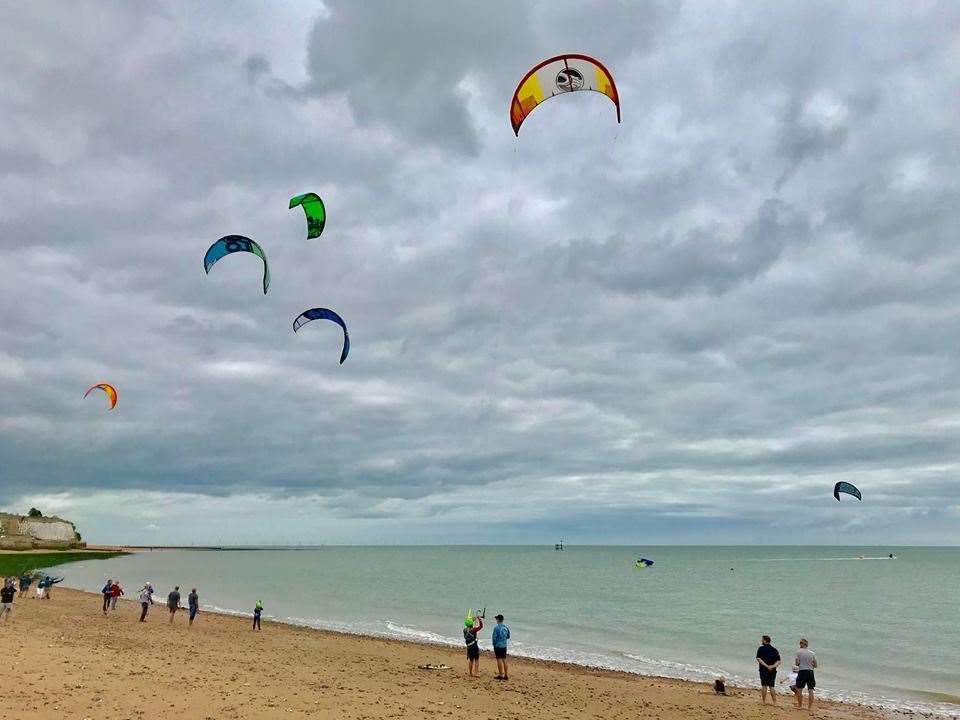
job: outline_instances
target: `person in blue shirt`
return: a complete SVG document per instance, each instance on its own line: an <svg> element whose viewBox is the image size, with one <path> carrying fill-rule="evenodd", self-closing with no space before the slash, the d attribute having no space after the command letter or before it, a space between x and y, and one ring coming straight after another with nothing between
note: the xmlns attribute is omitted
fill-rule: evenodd
<svg viewBox="0 0 960 720"><path fill-rule="evenodd" d="M507 646L510 635L510 629L503 621L505 617L501 614L494 616L497 623L492 632L492 642L496 659L498 673L494 678L498 680L508 680L507 655Z"/></svg>

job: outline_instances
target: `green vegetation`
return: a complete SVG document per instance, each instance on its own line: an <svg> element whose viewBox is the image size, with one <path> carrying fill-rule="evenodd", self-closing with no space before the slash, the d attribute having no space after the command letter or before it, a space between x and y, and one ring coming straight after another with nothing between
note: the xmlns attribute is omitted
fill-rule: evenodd
<svg viewBox="0 0 960 720"><path fill-rule="evenodd" d="M28 517L42 517L42 513L41 511L37 509L32 507L28 512Z"/></svg>
<svg viewBox="0 0 960 720"><path fill-rule="evenodd" d="M28 552L0 553L0 577L18 576L24 572L51 567L67 563L87 560L104 559L126 554L122 552L86 552L55 551L51 552L32 553Z"/></svg>

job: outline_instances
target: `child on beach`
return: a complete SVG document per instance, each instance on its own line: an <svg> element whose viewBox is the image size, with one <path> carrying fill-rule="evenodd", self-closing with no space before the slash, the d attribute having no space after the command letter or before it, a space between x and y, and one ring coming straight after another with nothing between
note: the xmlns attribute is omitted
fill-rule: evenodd
<svg viewBox="0 0 960 720"><path fill-rule="evenodd" d="M262 601L258 600L256 603L254 610L253 623L253 630L261 630L261 615L263 608Z"/></svg>
<svg viewBox="0 0 960 720"><path fill-rule="evenodd" d="M799 671L799 667L795 665L791 668L791 672L788 677L780 680L780 684L789 683L788 687L794 696L794 704L797 708L801 707L802 700L797 687L797 679Z"/></svg>

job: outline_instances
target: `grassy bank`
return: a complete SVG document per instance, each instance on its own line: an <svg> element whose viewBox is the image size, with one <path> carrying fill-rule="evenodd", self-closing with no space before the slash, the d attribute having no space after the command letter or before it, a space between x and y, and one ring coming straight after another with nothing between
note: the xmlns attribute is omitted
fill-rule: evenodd
<svg viewBox="0 0 960 720"><path fill-rule="evenodd" d="M18 576L22 573L78 561L98 559L104 559L126 554L122 552L90 552L50 551L52 552L8 553L0 554L0 577L13 576Z"/></svg>

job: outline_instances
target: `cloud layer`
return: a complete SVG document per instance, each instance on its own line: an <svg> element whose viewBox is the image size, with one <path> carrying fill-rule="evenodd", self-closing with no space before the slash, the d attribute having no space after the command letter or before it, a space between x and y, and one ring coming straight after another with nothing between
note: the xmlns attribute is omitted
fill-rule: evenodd
<svg viewBox="0 0 960 720"><path fill-rule="evenodd" d="M552 542L559 533L575 542L954 542L960 515L958 475L960 294L960 207L957 6L619 4L525 3L206 5L200 10L148 1L89 4L65 20L51 8L0 11L0 304L0 505L19 510L34 504L76 518L87 539L110 542ZM615 73L624 110L620 126L607 98L573 94L536 110L515 139L506 114L511 92L527 67L562 50L594 53ZM215 238L234 232L258 239L269 256L274 283L263 297L256 257L231 257L205 276L200 258ZM292 318L311 306L333 307L351 327L352 355L339 367L339 330L322 322L292 334ZM323 195L330 216L322 238L307 241L303 212L286 210L288 197L310 190ZM842 478L862 487L863 505L836 504L829 491ZM84 389L101 380L116 384L121 400L113 413Z"/></svg>

